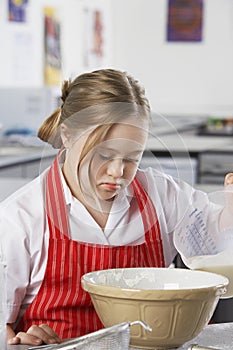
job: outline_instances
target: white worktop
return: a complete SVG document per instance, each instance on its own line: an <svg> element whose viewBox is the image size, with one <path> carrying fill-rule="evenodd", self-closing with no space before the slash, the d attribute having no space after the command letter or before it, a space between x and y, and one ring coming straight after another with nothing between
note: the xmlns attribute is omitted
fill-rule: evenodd
<svg viewBox="0 0 233 350"><path fill-rule="evenodd" d="M166 118L162 116L155 116L151 129L147 145L147 150L160 153L163 157L163 153L172 155L176 152L176 156L180 153L182 157L189 156L189 154L194 153L198 154L211 151L233 153L233 137L225 136L200 136L196 134L197 126L203 121L203 117L190 119L180 117L170 118ZM13 145L0 145L0 169L12 166L42 159L48 157L52 157L56 155L57 151L50 146L44 145L42 143L41 147ZM30 180L26 178L0 178L0 201ZM207 189L204 185L202 189L208 192L214 191L215 185L207 187Z"/></svg>
<svg viewBox="0 0 233 350"><path fill-rule="evenodd" d="M205 136L199 136L191 134L181 134L161 135L155 136L151 133L147 143L147 150L152 151L175 153L180 151L183 155L186 152L201 152L212 151L233 152L233 137ZM55 155L57 150L47 147L48 148L38 147L29 147L17 146L8 147L0 146L0 168L20 163L27 162Z"/></svg>
<svg viewBox="0 0 233 350"><path fill-rule="evenodd" d="M188 151L195 153L210 151L218 151L220 150L229 152L233 152L233 137L227 136L198 135L198 129L206 120L207 116L194 116L190 117L184 116L164 116L157 114L155 114L152 119L152 124L149 131L149 137L147 145L147 149L151 151L166 152L172 153L177 152L183 153Z"/></svg>
<svg viewBox="0 0 233 350"><path fill-rule="evenodd" d="M201 136L197 134L198 127L205 121L206 116L195 116L191 117L183 116L163 116L155 113L152 117L152 124L149 131L149 137L147 145L147 150L155 152L166 153L182 153L182 156L185 156L185 152L196 153L211 151L233 152L233 137L225 136ZM17 164L21 162L29 161L54 154L57 152L52 147L43 142L39 143L40 147L14 145L5 147L6 146L0 144L0 167L4 167L13 164Z"/></svg>
<svg viewBox="0 0 233 350"><path fill-rule="evenodd" d="M225 136L204 136L196 135L193 133L176 133L178 134L164 135L158 135L158 136L151 134L148 140L147 145L147 149L153 151L165 152L168 151L172 153L175 152L197 152L195 153L210 151L220 151L233 152L233 137Z"/></svg>
<svg viewBox="0 0 233 350"><path fill-rule="evenodd" d="M170 135L161 135L157 138L149 138L148 143L148 148L153 151L169 151L172 155L172 152L186 152L195 151L200 152L217 149L218 151L221 150L228 152L233 152L233 140L228 137L217 137L189 136L185 135L181 137L172 134ZM0 169L18 164L29 162L42 159L44 157L53 157L58 151L51 148L31 147L9 147L5 148L0 146ZM1 201L26 183L32 179L26 178L0 178L0 201ZM212 185L206 188L203 185L202 189L208 192L214 191L214 189L218 187Z"/></svg>
<svg viewBox="0 0 233 350"><path fill-rule="evenodd" d="M17 145L18 146L12 145L9 146L0 146L0 168L14 165L32 161L48 157L54 156L57 152L58 151L50 147L28 147Z"/></svg>

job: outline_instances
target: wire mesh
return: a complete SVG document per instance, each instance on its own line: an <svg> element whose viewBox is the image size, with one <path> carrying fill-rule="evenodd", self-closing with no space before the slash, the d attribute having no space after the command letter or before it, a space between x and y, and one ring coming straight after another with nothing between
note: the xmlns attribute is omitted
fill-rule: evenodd
<svg viewBox="0 0 233 350"><path fill-rule="evenodd" d="M130 336L130 325L140 324L144 328L150 331L150 327L142 321L136 321L130 323L126 322L119 324L103 329L97 331L77 338L66 341L60 344L49 345L44 347L43 345L43 350L49 349L47 350L81 350L79 349L86 350L129 350ZM42 347L32 347L28 349L30 350L41 349Z"/></svg>

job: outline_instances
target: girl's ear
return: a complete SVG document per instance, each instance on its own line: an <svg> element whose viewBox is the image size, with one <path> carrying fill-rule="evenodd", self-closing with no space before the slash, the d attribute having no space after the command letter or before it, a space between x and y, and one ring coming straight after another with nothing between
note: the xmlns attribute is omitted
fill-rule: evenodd
<svg viewBox="0 0 233 350"><path fill-rule="evenodd" d="M71 147L72 141L71 133L68 127L63 123L61 123L60 127L61 137L63 145L66 149L69 149Z"/></svg>

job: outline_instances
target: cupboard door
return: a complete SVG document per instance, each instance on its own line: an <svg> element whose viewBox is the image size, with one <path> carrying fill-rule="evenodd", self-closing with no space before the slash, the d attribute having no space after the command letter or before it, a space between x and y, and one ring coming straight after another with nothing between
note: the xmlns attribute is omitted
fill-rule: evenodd
<svg viewBox="0 0 233 350"><path fill-rule="evenodd" d="M22 175L23 177L30 178L34 178L41 174L42 172L50 166L54 158L55 157L46 157L48 158L43 158L43 159L23 164Z"/></svg>
<svg viewBox="0 0 233 350"><path fill-rule="evenodd" d="M23 177L23 168L21 164L17 165L4 168L0 168L0 177L9 178L18 178Z"/></svg>

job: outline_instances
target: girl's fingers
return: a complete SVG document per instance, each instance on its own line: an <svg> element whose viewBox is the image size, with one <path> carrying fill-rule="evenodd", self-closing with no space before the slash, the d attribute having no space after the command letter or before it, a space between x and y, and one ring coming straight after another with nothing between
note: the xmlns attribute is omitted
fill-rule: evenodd
<svg viewBox="0 0 233 350"><path fill-rule="evenodd" d="M59 342L60 344L61 340L56 332L50 327L46 324L41 324L43 325L39 325L39 328L43 329L43 331L53 338L54 339L55 339L58 344Z"/></svg>
<svg viewBox="0 0 233 350"><path fill-rule="evenodd" d="M57 334L47 325L45 324L43 324L38 326L36 325L31 326L27 331L27 334L31 336L33 336L40 339L46 344L60 343L61 341Z"/></svg>
<svg viewBox="0 0 233 350"><path fill-rule="evenodd" d="M8 341L8 344L13 344L36 345L34 346L43 344L43 340L36 336L34 336L24 332L19 332L16 336ZM19 341L17 343L13 342L15 341Z"/></svg>
<svg viewBox="0 0 233 350"><path fill-rule="evenodd" d="M229 185L233 184L233 173L228 173L225 177L224 185L225 187Z"/></svg>
<svg viewBox="0 0 233 350"><path fill-rule="evenodd" d="M24 332L20 332L13 338L8 341L9 344L21 344L34 345L49 344L59 343L62 341L61 340L58 336L48 325L44 324L43 325L36 326L38 325L33 325L28 329L26 333Z"/></svg>
<svg viewBox="0 0 233 350"><path fill-rule="evenodd" d="M7 344L12 345L20 344L20 338L19 338L15 336L12 338L8 339Z"/></svg>

